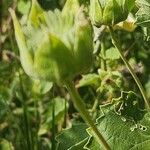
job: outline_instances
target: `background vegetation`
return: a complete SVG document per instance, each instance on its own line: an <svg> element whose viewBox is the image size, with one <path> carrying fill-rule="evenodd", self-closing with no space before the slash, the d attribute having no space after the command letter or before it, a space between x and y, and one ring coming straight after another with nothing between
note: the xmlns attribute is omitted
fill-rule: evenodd
<svg viewBox="0 0 150 150"><path fill-rule="evenodd" d="M11 7L16 10L18 16L22 19L26 15L27 15L30 8L31 2L30 0L1 0L0 5L0 49L0 149L3 150L33 150L45 150L56 149L58 141L61 143L66 143L57 148L64 150L81 141L85 144L87 137L87 133L84 132L87 127L74 107L66 90L64 87L59 87L55 84L37 80L33 80L25 74L20 64L18 48L15 40L11 17L7 9ZM109 34L106 30L102 37L101 46L97 41L95 45L95 62L89 74L85 76L79 76L74 80L77 88L85 103L87 108L94 119L100 116L100 105L105 104L112 101L112 99L120 97L122 93L122 97L130 94L137 99L142 99L140 92L129 72L120 58L118 53L111 43L111 39ZM135 73L137 74L146 90L148 99L150 99L150 43L149 38L146 34L146 30L143 28L135 26L135 29L131 32L117 27L116 34L122 45L123 52L126 57L134 69ZM43 9L48 10L53 10L56 8L62 9L62 8L66 0L44 0L46 1L38 0ZM71 132L69 129L66 134L63 132L59 137L55 138L64 128L69 127L73 126ZM95 141L92 141L87 147L96 150L98 146L96 147ZM136 118L137 112L131 115L135 122L142 118ZM134 8L133 12L133 18L138 8ZM132 91L135 92L133 94L120 91ZM139 107L143 107L143 103L141 102ZM98 33L97 28L94 32ZM78 135L82 133L82 137ZM73 138L71 141L69 137ZM99 124L104 127L104 125Z"/></svg>

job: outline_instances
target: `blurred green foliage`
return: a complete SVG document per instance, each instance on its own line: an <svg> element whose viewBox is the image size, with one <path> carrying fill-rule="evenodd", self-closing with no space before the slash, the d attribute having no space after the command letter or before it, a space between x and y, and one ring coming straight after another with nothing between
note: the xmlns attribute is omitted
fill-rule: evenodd
<svg viewBox="0 0 150 150"><path fill-rule="evenodd" d="M87 142L86 138L87 134L83 131L83 138L81 137L82 142L78 141L78 134L82 134L76 131L77 122L83 122L80 116L74 108L64 87L58 88L58 86L54 84L32 79L25 74L20 64L18 48L14 37L14 33L11 18L7 8L11 7L14 9L21 20L23 21L28 13L31 4L31 0L2 0L0 4L0 63L0 150L10 150L14 149L19 150L48 150L55 149L57 144L55 138L57 134L61 132L64 128L73 126L73 128L57 137L57 141L61 141L61 136L67 139L70 132L75 138L75 142L72 141L75 146L79 143L78 147ZM122 91L134 91L141 100L142 98L138 89L129 72L126 68L115 49L112 45L110 35L106 28L101 38L105 47L105 53L102 53L101 48L101 44L95 52L95 62L89 74L83 76L80 75L74 79L76 87L84 100L85 104L91 115L95 120L101 114L99 106L111 102L113 98L118 98ZM131 33L122 29L116 29L116 34L122 45L123 52L146 89L148 99L150 99L150 42L148 39L147 28L138 26ZM106 115L106 118L99 119L99 126L105 126L105 121L119 124L122 129L125 123L128 126L133 125L133 122L121 122L120 116L113 113L115 112L111 112ZM38 0L43 9L48 10L53 10L56 8L62 9L65 2L65 0L44 0L46 1ZM91 137L90 144L86 146L92 147L94 142L97 144ZM147 126L147 114L142 120ZM88 1L81 0L80 3L84 2L88 5ZM86 128L86 124L82 124L83 130ZM108 125L112 133L113 131L110 124ZM149 135L149 130L144 133ZM139 131L137 131L135 135L139 135ZM120 135L120 130L116 133ZM135 12L133 12L133 16L135 16ZM71 147L69 144L65 146Z"/></svg>

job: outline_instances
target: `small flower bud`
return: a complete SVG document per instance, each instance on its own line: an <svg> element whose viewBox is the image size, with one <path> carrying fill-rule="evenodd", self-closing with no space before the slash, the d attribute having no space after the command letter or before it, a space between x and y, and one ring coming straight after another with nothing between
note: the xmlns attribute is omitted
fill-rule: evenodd
<svg viewBox="0 0 150 150"><path fill-rule="evenodd" d="M126 20L127 17L132 8L133 8L135 0L91 0L90 3L90 16L93 23L94 24L97 26L104 25L114 25L122 21Z"/></svg>
<svg viewBox="0 0 150 150"><path fill-rule="evenodd" d="M25 72L30 76L40 79L54 82L58 84L63 84L65 81L72 80L76 75L87 72L90 68L92 63L93 41L92 30L92 26L87 18L84 14L83 9L80 9L79 16L74 13L65 16L64 12L73 6L78 9L78 3L74 3L70 0L68 1L72 3L66 3L67 7L65 7L65 11L60 12L59 10L55 10L54 12L50 11L46 12L38 4L36 0L32 0L32 5L27 23L25 25L21 26L18 21L13 10L11 10L11 13L14 25L15 31L16 40L19 48L20 54L20 60Z"/></svg>

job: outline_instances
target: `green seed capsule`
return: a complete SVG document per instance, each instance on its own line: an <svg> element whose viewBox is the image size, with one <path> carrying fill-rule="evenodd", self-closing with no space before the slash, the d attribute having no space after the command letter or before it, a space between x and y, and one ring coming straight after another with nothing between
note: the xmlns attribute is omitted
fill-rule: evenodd
<svg viewBox="0 0 150 150"><path fill-rule="evenodd" d="M70 15L65 15L64 12L68 9L72 7L79 8L79 6L74 6L79 4L76 2L73 6L72 3L66 3L68 6L61 12L58 10L46 12L39 6L36 0L32 0L32 5L26 25L21 26L15 15L14 11L10 9L14 25L16 40L19 48L20 54L20 60L25 72L30 76L36 78L48 81L57 82L55 83L62 84L68 80L72 80L76 75L87 72L90 68L92 63L93 57L92 55L93 49L92 26L84 14L83 9L78 9L80 13L73 13Z"/></svg>
<svg viewBox="0 0 150 150"><path fill-rule="evenodd" d="M90 3L90 16L93 23L94 24L97 26L104 25L114 25L122 21L126 20L127 17L129 13L133 7L135 2L135 0L91 0Z"/></svg>

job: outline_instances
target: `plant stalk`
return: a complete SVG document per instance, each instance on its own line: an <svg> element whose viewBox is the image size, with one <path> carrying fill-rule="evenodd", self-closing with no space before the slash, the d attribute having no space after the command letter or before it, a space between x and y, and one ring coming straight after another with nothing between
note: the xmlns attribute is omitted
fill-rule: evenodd
<svg viewBox="0 0 150 150"><path fill-rule="evenodd" d="M55 101L53 98L52 102L53 100L52 105L52 150L53 150L57 149L55 147Z"/></svg>
<svg viewBox="0 0 150 150"><path fill-rule="evenodd" d="M81 115L84 120L91 128L93 132L94 136L99 143L103 145L101 146L103 146L105 150L110 150L110 147L109 146L101 134L98 130L94 123L93 122L90 115L89 114L85 107L82 99L76 89L73 83L71 82L66 82L66 86L72 99L73 103L75 107Z"/></svg>
<svg viewBox="0 0 150 150"><path fill-rule="evenodd" d="M114 34L113 28L111 27L109 27L110 32L112 40L113 45L114 45L120 54L121 57L126 66L134 79L142 95L145 102L146 108L149 109L150 109L150 104L147 98L146 93L139 79L134 71L131 66L126 59L123 53L122 54L122 49L120 44L118 40L116 38Z"/></svg>
<svg viewBox="0 0 150 150"><path fill-rule="evenodd" d="M32 147L33 145L32 146L33 142L32 144L31 133L32 135L31 130L28 116L28 112L27 105L25 100L27 97L23 87L22 78L20 73L19 72L20 87L20 89L22 96L23 99L21 99L23 110L24 119L25 129L26 132L25 133L27 144L26 142L28 150L32 150Z"/></svg>
<svg viewBox="0 0 150 150"><path fill-rule="evenodd" d="M105 72L107 70L105 56L106 58L106 52L105 48L104 41L101 41L101 57L102 55L101 63L101 67Z"/></svg>

